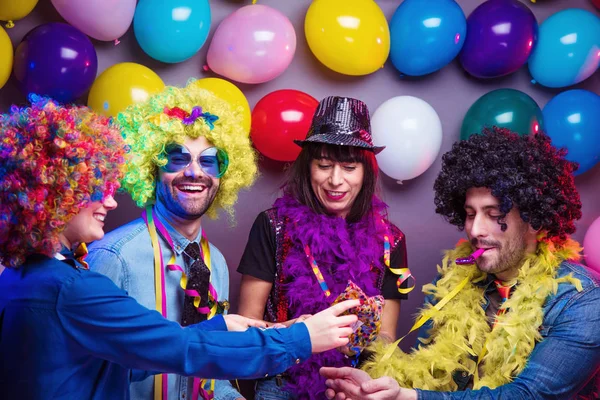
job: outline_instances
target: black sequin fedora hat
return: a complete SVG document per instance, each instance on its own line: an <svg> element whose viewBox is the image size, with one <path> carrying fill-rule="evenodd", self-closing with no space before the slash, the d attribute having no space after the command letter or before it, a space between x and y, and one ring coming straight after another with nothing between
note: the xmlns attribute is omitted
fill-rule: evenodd
<svg viewBox="0 0 600 400"><path fill-rule="evenodd" d="M331 96L322 100L319 104L313 117L311 126L305 140L294 140L295 143L301 146L307 143L323 143L344 146L353 146L367 149L373 151L376 155L383 150L386 146L374 146L372 140L369 111L365 103L357 99L345 97Z"/></svg>

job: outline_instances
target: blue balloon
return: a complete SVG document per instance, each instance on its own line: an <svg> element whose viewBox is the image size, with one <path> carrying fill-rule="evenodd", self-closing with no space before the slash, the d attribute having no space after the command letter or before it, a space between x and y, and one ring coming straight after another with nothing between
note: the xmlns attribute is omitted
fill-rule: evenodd
<svg viewBox="0 0 600 400"><path fill-rule="evenodd" d="M553 145L560 147L568 148L567 160L578 162L580 166L575 175L581 174L592 168L600 159L600 120L597 115L600 110L600 96L587 90L576 89L563 92L551 99L546 105L543 110L546 132L551 137Z"/></svg>
<svg viewBox="0 0 600 400"><path fill-rule="evenodd" d="M135 11L133 25L136 38L140 46L148 55L157 60L167 63L178 63L190 58L198 52L205 42L209 33L211 22L211 12L208 0L140 0Z"/></svg>
<svg viewBox="0 0 600 400"><path fill-rule="evenodd" d="M390 22L390 30L391 42L390 57L395 68L406 75L421 76L434 72L442 68L454 59L460 51L464 43L467 27L466 18L460 6L453 0L405 0L397 9Z"/></svg>
<svg viewBox="0 0 600 400"><path fill-rule="evenodd" d="M538 41L529 60L529 70L533 78L542 85L555 88L569 86L585 80L597 70L600 64L600 18L586 10L573 8L564 10L556 13L551 16L540 25Z"/></svg>

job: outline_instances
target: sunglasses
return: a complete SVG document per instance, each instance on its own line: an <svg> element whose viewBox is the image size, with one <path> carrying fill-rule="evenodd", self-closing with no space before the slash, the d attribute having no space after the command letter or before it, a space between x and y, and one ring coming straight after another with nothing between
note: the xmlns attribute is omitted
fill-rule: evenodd
<svg viewBox="0 0 600 400"><path fill-rule="evenodd" d="M215 147L210 147L201 152L197 158L198 164L205 174L215 178L221 178L225 173L228 167L229 161L227 153L222 149ZM188 148L180 144L170 144L165 147L164 156L167 162L161 169L166 172L172 173L181 171L189 167L193 160L192 154Z"/></svg>

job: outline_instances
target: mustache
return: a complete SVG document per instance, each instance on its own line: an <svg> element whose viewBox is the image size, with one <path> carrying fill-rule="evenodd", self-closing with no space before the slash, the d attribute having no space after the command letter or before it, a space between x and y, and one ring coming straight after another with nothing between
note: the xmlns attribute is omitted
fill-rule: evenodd
<svg viewBox="0 0 600 400"><path fill-rule="evenodd" d="M470 240L472 247L492 247L501 248L501 244L497 242L489 241L485 240L481 240L474 238Z"/></svg>

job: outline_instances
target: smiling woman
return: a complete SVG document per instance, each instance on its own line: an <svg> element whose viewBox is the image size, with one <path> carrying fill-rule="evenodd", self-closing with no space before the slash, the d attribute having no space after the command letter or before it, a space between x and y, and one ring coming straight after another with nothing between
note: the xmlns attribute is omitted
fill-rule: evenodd
<svg viewBox="0 0 600 400"><path fill-rule="evenodd" d="M0 129L2 136L0 143L0 177L2 184L0 188L0 262L8 267L20 267L31 254L42 254L52 258L65 245L76 245L89 239L94 240L103 237L102 222L93 218L93 212L88 208L92 203L99 210L105 202L111 209L111 197L119 186L119 180L123 175L125 148L118 128L109 119L95 115L85 107L61 107L55 101L31 95L31 107L24 108L12 107L11 113L0 116ZM83 209L89 217L79 216L73 220ZM66 235L70 239L65 243Z"/></svg>
<svg viewBox="0 0 600 400"><path fill-rule="evenodd" d="M251 230L248 243L238 269L243 275L240 300L240 313L248 317L263 318L272 323L292 324L329 306L351 281L358 286L369 296L383 295L385 302L382 318L374 313L369 321L380 330L380 335L394 339L401 301L411 289L407 285L410 274L407 267L405 238L402 232L387 219L386 205L376 196L378 169L375 154L384 149L372 144L368 109L364 103L353 98L329 97L319 103L306 140L295 142L303 148L291 169L283 194L271 208L258 216ZM342 366L360 362L361 347L354 346L313 356L309 363L292 368L278 378L261 380L258 384L256 398L287 398L320 399L324 397L325 383L318 373L319 366ZM399 278L392 270L403 273Z"/></svg>

